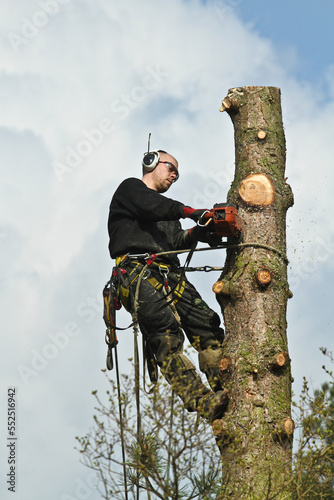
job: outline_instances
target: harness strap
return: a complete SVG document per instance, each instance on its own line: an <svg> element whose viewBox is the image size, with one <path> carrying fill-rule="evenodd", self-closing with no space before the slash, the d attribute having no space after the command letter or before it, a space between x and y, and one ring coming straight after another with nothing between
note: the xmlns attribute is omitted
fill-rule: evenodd
<svg viewBox="0 0 334 500"><path fill-rule="evenodd" d="M160 300L166 300L170 307L179 324L182 324L176 309L175 305L182 296L185 289L185 279L179 280L173 291L169 285L168 275L172 267L168 264L151 260L150 264L144 264L134 259L127 259L127 256L121 256L116 259L116 265L117 273L120 277L119 296L122 303L127 310L132 314L133 320L133 327L138 321L138 301L140 285L142 280L146 280L158 291L163 291L163 295ZM153 353L143 334L142 340L143 344L143 363L144 367L143 372L147 368L151 382L155 384L158 379L158 367ZM135 297L132 297L132 304L130 304L129 299L131 291L131 286L136 282L136 289ZM156 278L150 269L158 269L160 274L163 278L164 282ZM132 265L132 269L125 270L123 267L126 263ZM145 387L145 378L144 380L144 389Z"/></svg>
<svg viewBox="0 0 334 500"><path fill-rule="evenodd" d="M149 282L158 292L164 285L166 290L168 287L168 294L173 296L173 303L176 304L181 297L185 289L185 285L186 283L184 275L181 273L177 284L173 290L169 287L167 276L173 267L169 264L153 261L149 265L148 263L144 264L135 259L127 260L123 258L127 256L121 256L116 259L116 265L119 263L125 264L125 262L129 263L134 266L131 271L121 276L121 282L119 292L121 301L127 311L131 312L130 309L129 298L130 292L129 288L138 278L143 268L147 266L143 274L142 278ZM165 277L163 285L151 272L150 267L158 269L160 274ZM116 266L123 272L124 268Z"/></svg>

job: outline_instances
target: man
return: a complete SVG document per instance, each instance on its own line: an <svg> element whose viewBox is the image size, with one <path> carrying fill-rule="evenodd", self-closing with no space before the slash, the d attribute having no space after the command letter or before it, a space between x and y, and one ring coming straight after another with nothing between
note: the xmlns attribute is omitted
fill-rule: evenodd
<svg viewBox="0 0 334 500"><path fill-rule="evenodd" d="M121 279L121 301L129 312L134 313L134 298L138 284L138 322L149 352L161 369L162 373L183 401L188 411L196 411L209 422L222 416L226 407L227 398L226 391L222 391L219 379L219 362L222 356L221 348L224 336L217 313L210 309L195 289L180 272L180 265L176 250L191 248L196 240L211 241L207 230L197 226L189 230L183 230L179 220L188 217L197 222L206 210L195 210L163 195L179 177L177 160L165 151L159 150L146 153L142 161L143 171L142 179L128 178L120 184L111 201L108 224L110 256L116 261ZM211 390L203 383L193 364L182 352L184 337L183 330L191 343L199 353L199 365L201 370L207 377ZM146 262L150 264L142 279L138 278ZM159 255L154 259L145 259L145 255Z"/></svg>

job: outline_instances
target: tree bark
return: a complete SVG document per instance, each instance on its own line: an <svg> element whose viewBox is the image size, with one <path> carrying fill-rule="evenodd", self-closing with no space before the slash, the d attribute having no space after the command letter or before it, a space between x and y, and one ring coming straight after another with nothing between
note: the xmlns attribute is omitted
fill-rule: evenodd
<svg viewBox="0 0 334 500"><path fill-rule="evenodd" d="M293 194L284 177L285 167L285 142L280 101L280 89L272 87L244 87L231 89L223 101L221 111L227 111L234 125L236 166L234 179L229 192L227 202L236 204L243 223L243 238L239 246L228 249L224 269L220 278L213 288L223 313L226 333L224 353L220 371L224 386L230 390L230 398L227 411L223 419L214 422L213 428L222 456L224 483L221 499L289 499L288 484L291 473L293 423L291 419L291 373L286 332L286 309L289 290L287 279L286 236L286 211L293 203Z"/></svg>

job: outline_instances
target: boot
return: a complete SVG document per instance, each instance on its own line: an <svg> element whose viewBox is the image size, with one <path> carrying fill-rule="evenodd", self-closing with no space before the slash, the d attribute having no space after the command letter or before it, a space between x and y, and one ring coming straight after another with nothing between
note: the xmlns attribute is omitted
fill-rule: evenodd
<svg viewBox="0 0 334 500"><path fill-rule="evenodd" d="M203 396L198 400L197 405L197 410L200 416L206 420L207 422L212 423L214 420L222 418L226 411L229 399L229 390L225 389L217 392L211 392L208 394Z"/></svg>
<svg viewBox="0 0 334 500"><path fill-rule="evenodd" d="M223 356L222 347L210 346L202 351L198 354L200 370L206 375L207 379L212 390L215 392L222 390L223 386L222 383L223 383L221 375L219 368L219 362Z"/></svg>
<svg viewBox="0 0 334 500"><path fill-rule="evenodd" d="M181 399L189 412L197 411L198 401L201 398L211 392L209 388L204 385L193 364L183 353L174 353L169 357L167 361L161 369L161 371L168 382L175 391L176 393Z"/></svg>

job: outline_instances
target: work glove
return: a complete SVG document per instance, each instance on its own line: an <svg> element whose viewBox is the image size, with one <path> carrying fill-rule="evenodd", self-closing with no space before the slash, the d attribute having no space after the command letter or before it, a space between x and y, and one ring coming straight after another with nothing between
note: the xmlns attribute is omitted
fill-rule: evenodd
<svg viewBox="0 0 334 500"><path fill-rule="evenodd" d="M215 247L222 243L222 237L217 235L212 229L211 223L209 227L205 226L199 226L197 225L190 229L188 233L192 241L196 241L195 240L209 244L210 247Z"/></svg>
<svg viewBox="0 0 334 500"><path fill-rule="evenodd" d="M207 243L211 247L215 247L219 246L222 242L222 237L211 231L203 229L201 229L198 240L201 242Z"/></svg>
<svg viewBox="0 0 334 500"><path fill-rule="evenodd" d="M213 223L205 219L204 214L210 211L207 209L194 209L190 207L184 207L185 216L197 222L197 225L189 230L189 235L194 242L196 240L201 242L208 243L210 247L215 247L222 243L222 237L217 235L214 230Z"/></svg>
<svg viewBox="0 0 334 500"><path fill-rule="evenodd" d="M202 220L203 213L204 214L210 210L206 209L194 209L190 207L186 206L184 208L184 217L186 218L190 218L196 222L198 222L201 224L205 223Z"/></svg>

